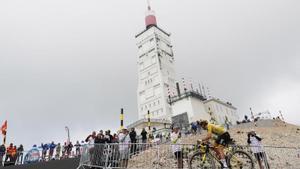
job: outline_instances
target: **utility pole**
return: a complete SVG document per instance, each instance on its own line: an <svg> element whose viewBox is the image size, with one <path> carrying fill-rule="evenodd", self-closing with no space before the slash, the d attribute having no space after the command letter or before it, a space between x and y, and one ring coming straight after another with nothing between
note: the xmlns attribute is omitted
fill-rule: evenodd
<svg viewBox="0 0 300 169"><path fill-rule="evenodd" d="M67 145L71 144L70 143L70 131L68 126L66 126L65 129L67 133Z"/></svg>
<svg viewBox="0 0 300 169"><path fill-rule="evenodd" d="M150 115L150 111L148 109L148 130L151 131L151 122Z"/></svg>
<svg viewBox="0 0 300 169"><path fill-rule="evenodd" d="M123 108L121 108L120 121L120 129L122 130L124 127L124 112Z"/></svg>
<svg viewBox="0 0 300 169"><path fill-rule="evenodd" d="M252 120L254 120L254 116L251 106L250 108L251 116Z"/></svg>

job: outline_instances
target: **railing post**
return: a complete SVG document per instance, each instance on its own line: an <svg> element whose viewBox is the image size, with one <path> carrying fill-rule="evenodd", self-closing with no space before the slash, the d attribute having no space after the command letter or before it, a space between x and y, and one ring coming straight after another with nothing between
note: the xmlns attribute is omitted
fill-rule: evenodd
<svg viewBox="0 0 300 169"><path fill-rule="evenodd" d="M105 162L104 169L107 169L108 165L109 155L110 149L111 149L109 144L105 143L105 145L103 151L103 155L105 155ZM107 149L105 149L106 147L107 145ZM105 152L106 150L106 154Z"/></svg>
<svg viewBox="0 0 300 169"><path fill-rule="evenodd" d="M156 169L159 169L160 159L160 152L159 148L157 144L155 144L157 151L157 156Z"/></svg>

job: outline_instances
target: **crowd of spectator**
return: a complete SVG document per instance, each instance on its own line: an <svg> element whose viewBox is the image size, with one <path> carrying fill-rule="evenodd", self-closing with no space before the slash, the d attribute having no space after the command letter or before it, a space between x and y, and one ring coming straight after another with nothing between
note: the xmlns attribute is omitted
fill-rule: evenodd
<svg viewBox="0 0 300 169"><path fill-rule="evenodd" d="M106 143L140 143L144 143L151 142L151 140L154 140L152 131L151 134L144 129L139 135L134 128L129 131L125 129L121 130L117 133L111 134L110 130L105 131L101 130L98 133L94 131L83 141L77 141L75 145L72 142L56 143L52 141L51 143L42 143L38 146L39 145L33 145L32 148L25 152L23 145L19 145L18 147L11 142L8 147L3 144L0 147L0 167L2 166L17 165L34 163L53 160L57 160L76 157L80 156L82 152L83 145L87 145L87 146ZM134 153L137 151L137 147L132 146L129 151ZM124 151L127 149L125 145L119 150ZM125 162L127 157L124 155L124 156ZM156 129L154 128L151 130L156 131ZM125 154L128 152L123 152Z"/></svg>
<svg viewBox="0 0 300 169"><path fill-rule="evenodd" d="M12 143L7 147L3 144L0 146L0 166L2 166L4 162L5 163L14 162L19 158L23 156L23 152L24 150L23 145L21 145L18 147Z"/></svg>
<svg viewBox="0 0 300 169"><path fill-rule="evenodd" d="M12 143L11 143L6 147L3 143L0 147L0 166L4 166L17 165L33 163L44 161L54 160L58 160L72 157L76 157L80 156L81 152L82 145L85 144L83 140L81 143L78 140L74 146L71 142L66 142L62 145L59 143L55 144L52 140L52 142L48 144L41 143L41 145L40 146L34 145L32 147L29 151L24 151L24 148L22 144L18 147Z"/></svg>

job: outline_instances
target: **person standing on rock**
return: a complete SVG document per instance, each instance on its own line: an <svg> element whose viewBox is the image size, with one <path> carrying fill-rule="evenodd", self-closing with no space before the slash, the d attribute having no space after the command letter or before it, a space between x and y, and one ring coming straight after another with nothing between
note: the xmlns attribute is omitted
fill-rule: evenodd
<svg viewBox="0 0 300 169"><path fill-rule="evenodd" d="M68 158L72 157L71 156L71 154L73 147L73 146L72 142L69 142L67 146L67 151L66 149L67 157Z"/></svg>
<svg viewBox="0 0 300 169"><path fill-rule="evenodd" d="M142 139L142 143L147 143L147 134L148 134L146 130L145 131L144 127L141 133Z"/></svg>
<svg viewBox="0 0 300 169"><path fill-rule="evenodd" d="M22 144L17 148L17 157L18 163L22 164L23 162L23 156L24 148Z"/></svg>
<svg viewBox="0 0 300 169"><path fill-rule="evenodd" d="M77 157L81 155L80 149L81 147L81 145L78 140L74 146L75 146L75 156Z"/></svg>
<svg viewBox="0 0 300 169"><path fill-rule="evenodd" d="M60 159L61 149L61 145L59 142L56 147L56 152L55 159L58 160Z"/></svg>
<svg viewBox="0 0 300 169"><path fill-rule="evenodd" d="M177 159L177 163L178 169L183 169L183 155L181 145L180 146L181 140L181 136L180 127L178 125L174 125L173 128L173 130L171 134L171 141L173 145L172 144L172 148L173 154L174 154L176 159Z"/></svg>
<svg viewBox="0 0 300 169"><path fill-rule="evenodd" d="M135 129L136 128L132 128L130 133L129 134L132 145L131 148L131 154L134 154L134 156L136 152L136 148L137 138L136 140L137 135Z"/></svg>
<svg viewBox="0 0 300 169"><path fill-rule="evenodd" d="M46 157L48 149L48 144L45 144L41 143L42 153L42 160L45 161L46 161Z"/></svg>
<svg viewBox="0 0 300 169"><path fill-rule="evenodd" d="M247 141L251 148L251 150L253 153L258 162L259 166L260 169L264 169L262 162L263 164L263 160L267 169L269 169L269 165L267 161L266 155L263 148L261 141L262 141L262 138L258 135L256 133L253 129L252 131L248 133L248 137Z"/></svg>
<svg viewBox="0 0 300 169"><path fill-rule="evenodd" d="M0 166L1 168L3 166L2 162L3 164L3 157L5 156L6 148L4 144L3 143L0 147Z"/></svg>
<svg viewBox="0 0 300 169"><path fill-rule="evenodd" d="M123 168L127 168L128 164L129 156L130 151L129 151L130 138L129 133L127 129L122 129L121 133L118 135L119 141L119 147L120 163L120 167Z"/></svg>
<svg viewBox="0 0 300 169"><path fill-rule="evenodd" d="M49 160L52 160L54 152L54 150L56 147L55 142L54 144L53 140L49 146Z"/></svg>
<svg viewBox="0 0 300 169"><path fill-rule="evenodd" d="M13 143L11 143L9 147L6 149L6 152L5 163L9 162L8 161L9 158L11 162L13 159Z"/></svg>

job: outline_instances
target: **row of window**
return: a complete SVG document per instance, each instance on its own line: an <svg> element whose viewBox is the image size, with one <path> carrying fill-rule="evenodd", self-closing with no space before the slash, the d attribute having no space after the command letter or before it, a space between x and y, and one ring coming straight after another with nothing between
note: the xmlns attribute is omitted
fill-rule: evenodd
<svg viewBox="0 0 300 169"><path fill-rule="evenodd" d="M147 85L153 82L153 79L151 78L147 80L145 80L145 85Z"/></svg>
<svg viewBox="0 0 300 169"><path fill-rule="evenodd" d="M139 45L138 47L140 50L143 46L144 45L148 44L147 43L146 41L146 43ZM151 45L154 41L154 38L152 38L149 40L150 42Z"/></svg>
<svg viewBox="0 0 300 169"><path fill-rule="evenodd" d="M139 63L139 67L141 71L142 70L149 67L150 66L156 63L156 59L155 56L151 56L153 57L150 59L146 58L145 60Z"/></svg>
<svg viewBox="0 0 300 169"><path fill-rule="evenodd" d="M152 117L156 117L162 114L163 110L162 112L162 109L158 109L160 110L150 112L150 119ZM144 118L148 118L148 114L146 113L144 116Z"/></svg>
<svg viewBox="0 0 300 169"><path fill-rule="evenodd" d="M151 108L152 107L156 107L154 106L160 105L160 100L156 100L158 101L152 101L154 102L147 104L149 105L145 105L141 107L141 111L147 110Z"/></svg>

